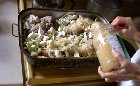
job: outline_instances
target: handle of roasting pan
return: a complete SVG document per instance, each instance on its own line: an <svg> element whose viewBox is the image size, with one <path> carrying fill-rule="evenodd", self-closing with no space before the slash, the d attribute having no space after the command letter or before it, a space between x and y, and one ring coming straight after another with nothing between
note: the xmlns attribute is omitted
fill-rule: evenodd
<svg viewBox="0 0 140 86"><path fill-rule="evenodd" d="M12 25L12 34L14 37L18 37L18 35L15 35L14 32L14 26L17 26L18 28L18 24L14 23Z"/></svg>

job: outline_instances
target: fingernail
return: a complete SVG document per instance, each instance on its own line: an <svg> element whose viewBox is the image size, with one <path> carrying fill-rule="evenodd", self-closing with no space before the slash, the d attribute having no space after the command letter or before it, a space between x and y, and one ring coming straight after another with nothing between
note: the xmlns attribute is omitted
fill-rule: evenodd
<svg viewBox="0 0 140 86"><path fill-rule="evenodd" d="M111 24L114 25L115 25L116 21L117 20L113 20Z"/></svg>
<svg viewBox="0 0 140 86"><path fill-rule="evenodd" d="M114 22L112 22L111 25L114 25Z"/></svg>

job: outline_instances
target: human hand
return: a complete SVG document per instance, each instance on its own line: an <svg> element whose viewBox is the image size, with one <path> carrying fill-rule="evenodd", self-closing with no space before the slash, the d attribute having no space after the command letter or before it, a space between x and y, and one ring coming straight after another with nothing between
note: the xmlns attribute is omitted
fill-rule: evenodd
<svg viewBox="0 0 140 86"><path fill-rule="evenodd" d="M122 81L127 80L136 80L134 79L140 80L140 66L136 64L131 63L130 61L126 59L119 53L115 51L112 51L113 54L115 58L117 58L118 61L120 65L119 69L109 72L105 72L107 73L103 72L103 71L101 67L102 66L99 66L98 71L98 72L103 79L105 79L106 82L120 81L124 80Z"/></svg>
<svg viewBox="0 0 140 86"><path fill-rule="evenodd" d="M123 34L127 37L128 37L140 42L140 33L136 27L131 17L121 17L119 16L115 18L111 24L113 25L115 30L122 33Z"/></svg>

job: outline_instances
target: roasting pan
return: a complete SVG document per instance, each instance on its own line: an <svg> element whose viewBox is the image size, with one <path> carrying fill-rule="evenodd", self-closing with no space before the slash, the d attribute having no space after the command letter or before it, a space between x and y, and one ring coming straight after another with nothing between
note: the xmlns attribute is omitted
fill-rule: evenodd
<svg viewBox="0 0 140 86"><path fill-rule="evenodd" d="M88 11L76 10L61 10L47 9L33 8L29 8L25 10L24 10L19 13L18 20L18 29L19 45L21 50L25 55L29 64L33 65L31 66L39 67L43 67L47 68L52 67L69 68L84 67L88 67L90 66L95 67L99 66L99 63L97 57L89 57L71 58L64 57L60 58L48 58L50 57L45 58L41 58L30 56L30 55L27 49L24 49L25 45L24 46L25 39L27 36L27 32L28 34L27 30L24 29L24 22L25 18L28 18L26 17L32 14L37 16L41 18L41 17L48 16L52 16L54 20L54 24L55 26L53 27L57 28L58 27L56 23L55 24L55 20L57 20L65 14L69 12L73 12L78 15L82 15L86 17L88 17L94 20L97 19L101 22L104 23L108 23L107 19L104 17L100 16L100 15L93 12Z"/></svg>

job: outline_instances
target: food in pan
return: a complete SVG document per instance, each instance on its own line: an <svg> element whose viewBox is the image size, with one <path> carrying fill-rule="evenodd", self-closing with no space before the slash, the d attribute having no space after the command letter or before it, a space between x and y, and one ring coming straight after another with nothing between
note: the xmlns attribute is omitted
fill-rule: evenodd
<svg viewBox="0 0 140 86"><path fill-rule="evenodd" d="M53 17L51 16L46 16L42 18L37 17L39 16L32 15L28 16L25 20L24 25L24 29L28 30L28 32L27 36L25 40L25 47L23 48L27 49L31 56L44 57L52 57L50 58L57 57L95 57L96 55L93 45L93 34L90 30L91 25L95 22L91 19L87 17L85 17L81 15L77 15L73 13L68 13L66 14L57 20L56 21L56 22L58 25L57 29L52 22L53 22Z"/></svg>

